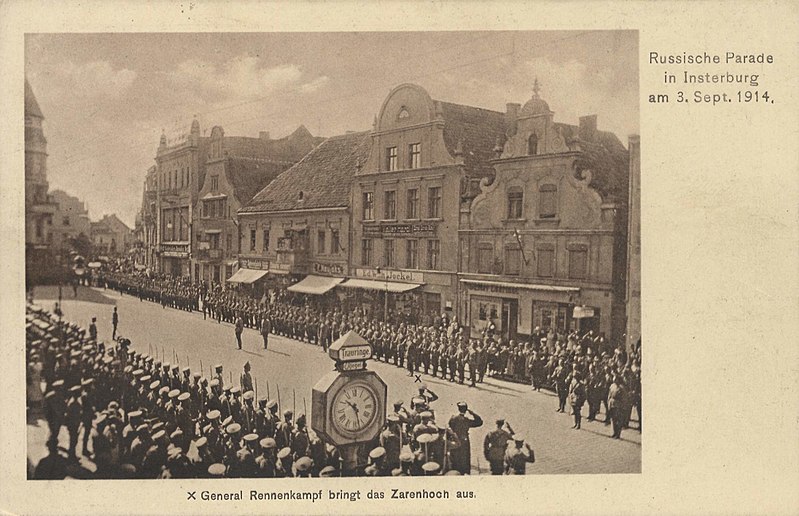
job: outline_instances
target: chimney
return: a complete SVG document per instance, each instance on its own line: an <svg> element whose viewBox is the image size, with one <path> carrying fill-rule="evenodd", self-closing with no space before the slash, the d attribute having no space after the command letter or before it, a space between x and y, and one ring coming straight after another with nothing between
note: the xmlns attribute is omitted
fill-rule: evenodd
<svg viewBox="0 0 799 516"><path fill-rule="evenodd" d="M591 115L583 116L579 118L579 137L584 140L591 141L595 139L594 137L597 130L597 114Z"/></svg>
<svg viewBox="0 0 799 516"><path fill-rule="evenodd" d="M506 106L505 122L506 124L506 132L509 137L515 134L517 129L517 121L518 115L522 104L516 103L507 103Z"/></svg>
<svg viewBox="0 0 799 516"><path fill-rule="evenodd" d="M259 134L259 138L263 140L270 140L270 133L267 131L260 131Z"/></svg>

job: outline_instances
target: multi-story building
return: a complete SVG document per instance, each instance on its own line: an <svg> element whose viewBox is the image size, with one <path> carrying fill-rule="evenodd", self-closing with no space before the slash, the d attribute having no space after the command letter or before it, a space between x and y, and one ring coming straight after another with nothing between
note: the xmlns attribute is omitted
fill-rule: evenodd
<svg viewBox="0 0 799 516"><path fill-rule="evenodd" d="M195 119L192 123L189 134L179 136L174 143L168 143L166 136L162 134L156 157L157 171L157 192L156 199L157 221L157 270L175 276L191 276L191 265L193 208L196 204L199 190L204 181L208 138L200 136L200 123Z"/></svg>
<svg viewBox="0 0 799 516"><path fill-rule="evenodd" d="M458 287L458 233L461 205L472 196L474 180L491 174L490 161L494 147L505 136L505 115L500 112L435 100L420 86L404 84L393 89L383 103L370 135L371 143L369 158L356 172L352 190L352 219L353 231L350 274L353 278L341 286L357 288L365 305L374 304L376 314L382 311L425 317L448 310L455 316Z"/></svg>
<svg viewBox="0 0 799 516"><path fill-rule="evenodd" d="M103 255L117 257L126 257L133 244L134 239L132 230L114 214L104 216L101 220L91 223L91 237L94 250L96 255Z"/></svg>
<svg viewBox="0 0 799 516"><path fill-rule="evenodd" d="M56 204L56 210L53 215L50 229L53 249L61 251L67 251L71 249L70 242L81 234L87 239L91 239L91 224L85 203L76 197L72 196L61 190L55 190L49 193L51 201Z"/></svg>
<svg viewBox="0 0 799 516"><path fill-rule="evenodd" d="M229 281L251 283L262 279L267 286L287 286L290 291L319 295L327 293L349 274L348 260L351 253L350 234L350 191L354 175L367 159L370 148L369 132L360 132L331 137L319 145L295 165L277 177L238 212L241 236L240 268Z"/></svg>
<svg viewBox="0 0 799 516"><path fill-rule="evenodd" d="M151 166L146 173L143 189L142 205L136 219L136 225L134 229L135 240L134 245L137 250L135 258L137 266L154 269L156 265L157 231L158 227L157 223L158 217L157 205L158 183L157 166Z"/></svg>
<svg viewBox="0 0 799 516"><path fill-rule="evenodd" d="M630 155L629 172L629 199L628 203L627 260L626 320L626 346L632 346L641 339L641 253L640 219L641 215L640 154L640 138L637 134L629 137L629 151Z"/></svg>
<svg viewBox="0 0 799 516"><path fill-rule="evenodd" d="M262 132L258 138L225 136L223 128L217 126L212 128L208 144L207 160L205 164L205 180L201 186L193 212L192 223L194 238L192 249L194 280L225 281L237 266L240 240L236 217L240 208L251 200L253 196L309 152L324 139L313 136L303 125L284 139L271 139L268 133Z"/></svg>
<svg viewBox="0 0 799 516"><path fill-rule="evenodd" d="M579 126L554 122L550 106L539 96L537 80L532 98L522 107L518 104L507 104L508 133L504 146L497 147L496 157L491 162L495 170L494 177L480 182L480 193L465 207L460 232L460 318L476 336L492 323L498 334L515 339L518 334L530 335L537 327L565 332L571 329L592 330L617 339L624 330L624 298L626 258L628 151L614 134L597 129L597 116L581 117Z"/></svg>
<svg viewBox="0 0 799 516"><path fill-rule="evenodd" d="M47 168L47 141L43 133L42 124L44 117L27 79L24 81L24 96L25 175L25 232L26 254L26 280L28 284L34 284L46 279L53 267L53 258L51 250L52 238L50 230L52 218L58 206L49 199L48 193Z"/></svg>

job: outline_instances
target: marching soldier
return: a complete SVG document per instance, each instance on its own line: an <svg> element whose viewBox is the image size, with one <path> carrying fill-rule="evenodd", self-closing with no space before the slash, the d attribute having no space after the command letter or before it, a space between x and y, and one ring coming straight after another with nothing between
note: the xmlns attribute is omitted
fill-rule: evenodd
<svg viewBox="0 0 799 516"><path fill-rule="evenodd" d="M240 387L242 392L253 391L253 380L252 376L250 372L251 368L250 362L246 361L243 367L244 371L240 376Z"/></svg>

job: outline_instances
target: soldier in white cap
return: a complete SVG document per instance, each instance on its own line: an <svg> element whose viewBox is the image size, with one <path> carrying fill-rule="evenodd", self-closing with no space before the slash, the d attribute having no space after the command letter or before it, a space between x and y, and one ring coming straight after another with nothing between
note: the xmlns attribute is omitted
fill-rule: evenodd
<svg viewBox="0 0 799 516"><path fill-rule="evenodd" d="M261 455L256 458L257 476L263 478L274 478L276 475L277 466L276 449L276 443L274 439L270 437L266 437L260 440L261 451Z"/></svg>

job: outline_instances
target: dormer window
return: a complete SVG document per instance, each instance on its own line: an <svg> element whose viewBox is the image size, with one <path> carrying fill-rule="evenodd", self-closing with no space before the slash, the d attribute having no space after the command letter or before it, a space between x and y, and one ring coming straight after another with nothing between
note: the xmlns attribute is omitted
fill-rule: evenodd
<svg viewBox="0 0 799 516"><path fill-rule="evenodd" d="M398 115L398 119L401 120L407 119L411 116L410 115L407 109L404 105L400 110Z"/></svg>
<svg viewBox="0 0 799 516"><path fill-rule="evenodd" d="M537 135L533 133L528 139L528 150L527 155L538 155L538 139Z"/></svg>

